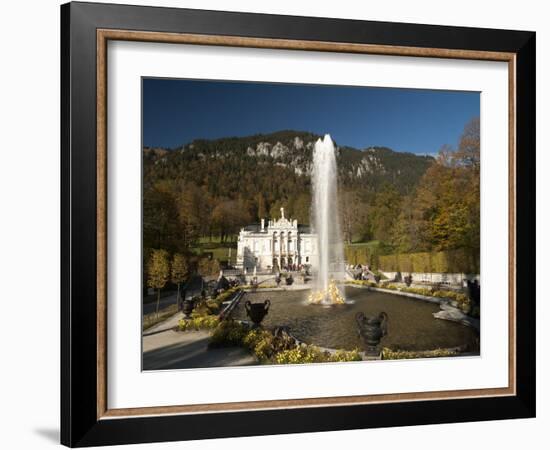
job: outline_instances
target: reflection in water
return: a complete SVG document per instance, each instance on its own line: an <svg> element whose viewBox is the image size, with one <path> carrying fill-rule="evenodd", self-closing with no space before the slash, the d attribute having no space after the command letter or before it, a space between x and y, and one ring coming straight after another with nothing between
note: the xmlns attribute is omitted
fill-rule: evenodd
<svg viewBox="0 0 550 450"><path fill-rule="evenodd" d="M346 287L345 297L350 304L322 307L307 305L306 300L309 291L266 292L247 293L234 312L234 317L243 320L247 320L244 304L246 300L257 302L271 299L271 307L262 324L264 327L287 326L295 337L305 342L323 347L349 349L362 348L362 343L358 336L354 315L361 310L367 315L377 315L383 310L389 315L388 335L382 339L381 345L396 350L428 350L466 345L477 348L479 337L475 329L452 322L433 318L432 313L440 310L439 305L396 295L368 291L360 288Z"/></svg>

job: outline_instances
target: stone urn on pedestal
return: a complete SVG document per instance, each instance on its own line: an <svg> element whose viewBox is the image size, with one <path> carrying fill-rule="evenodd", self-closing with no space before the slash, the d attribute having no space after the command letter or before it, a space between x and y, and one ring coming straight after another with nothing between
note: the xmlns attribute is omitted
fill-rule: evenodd
<svg viewBox="0 0 550 450"><path fill-rule="evenodd" d="M194 300L188 298L183 301L182 306L182 311L186 319L189 319L194 308L195 304Z"/></svg>
<svg viewBox="0 0 550 450"><path fill-rule="evenodd" d="M261 323L267 314L270 307L270 300L266 300L262 303L252 303L246 300L245 307L247 314L251 320L254 324L254 327L258 327Z"/></svg>
<svg viewBox="0 0 550 450"><path fill-rule="evenodd" d="M366 316L363 312L358 312L355 317L358 329L358 335L362 338L365 345L365 352L367 359L380 359L380 342L383 337L387 335L388 316L385 312L381 312L378 316Z"/></svg>

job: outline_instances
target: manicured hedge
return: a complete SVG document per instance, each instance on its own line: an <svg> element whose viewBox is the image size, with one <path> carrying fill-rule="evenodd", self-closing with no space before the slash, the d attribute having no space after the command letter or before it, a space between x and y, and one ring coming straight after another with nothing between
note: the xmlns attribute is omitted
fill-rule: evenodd
<svg viewBox="0 0 550 450"><path fill-rule="evenodd" d="M357 264L368 265L374 270L380 270L388 272L398 272L407 273L411 272L428 273L432 272L437 273L479 273L479 255L474 255L470 252L463 250L456 250L436 252L426 252L402 254L398 254L380 255L376 247L371 247L366 246L346 246L345 251L346 261L350 264Z"/></svg>
<svg viewBox="0 0 550 450"><path fill-rule="evenodd" d="M355 265L359 264L364 265L368 265L375 269L378 267L379 261L379 251L378 246L364 245L347 245L344 250L347 263Z"/></svg>
<svg viewBox="0 0 550 450"><path fill-rule="evenodd" d="M447 273L479 273L479 256L476 257L470 253L463 250L455 250L451 251L429 252L387 255L379 257L379 269L390 272L417 272L424 273L428 272Z"/></svg>

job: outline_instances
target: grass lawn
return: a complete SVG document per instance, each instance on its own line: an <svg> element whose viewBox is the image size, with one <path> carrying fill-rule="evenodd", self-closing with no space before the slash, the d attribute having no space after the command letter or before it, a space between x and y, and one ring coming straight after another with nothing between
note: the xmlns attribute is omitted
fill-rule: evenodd
<svg viewBox="0 0 550 450"><path fill-rule="evenodd" d="M345 246L347 247L351 247L355 248L366 247L370 249L373 249L377 247L380 247L381 243L381 241L377 240L374 240L366 242L362 242L346 243Z"/></svg>
<svg viewBox="0 0 550 450"><path fill-rule="evenodd" d="M225 242L221 242L220 236L213 236L211 240L208 236L204 236L199 238L198 242L200 246L216 246L218 247L223 246L227 247L236 246L237 244L238 237L236 236L229 237Z"/></svg>
<svg viewBox="0 0 550 450"><path fill-rule="evenodd" d="M176 304L173 304L159 311L158 316L157 316L156 312L151 313L143 316L142 326L142 330L146 330L156 324L159 323L177 313L178 309Z"/></svg>
<svg viewBox="0 0 550 450"><path fill-rule="evenodd" d="M381 241L377 240L374 240L366 242L361 242L345 243L344 248L350 250L354 252L367 252L370 254L376 253L379 255L384 255L390 253L391 249L388 245Z"/></svg>
<svg viewBox="0 0 550 450"><path fill-rule="evenodd" d="M219 236L214 236L211 241L209 237L203 237L199 238L198 244L190 249L198 255L202 255L209 252L215 260L216 259L221 262L227 262L229 259L229 252L231 248L231 264L235 264L237 253L237 237L232 237L232 239L221 243Z"/></svg>

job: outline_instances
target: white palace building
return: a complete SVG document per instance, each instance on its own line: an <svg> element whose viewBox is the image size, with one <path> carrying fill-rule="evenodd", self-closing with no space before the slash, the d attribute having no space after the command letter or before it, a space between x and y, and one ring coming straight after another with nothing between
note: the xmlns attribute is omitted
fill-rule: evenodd
<svg viewBox="0 0 550 450"><path fill-rule="evenodd" d="M267 227L263 218L260 224L252 225L242 228L239 234L236 267L249 272L255 268L259 271L277 271L289 267L303 265L317 265L317 238L316 234L310 232L309 227L298 225L297 220L287 219L284 214L284 208L281 208L281 218L273 220L268 220Z"/></svg>

